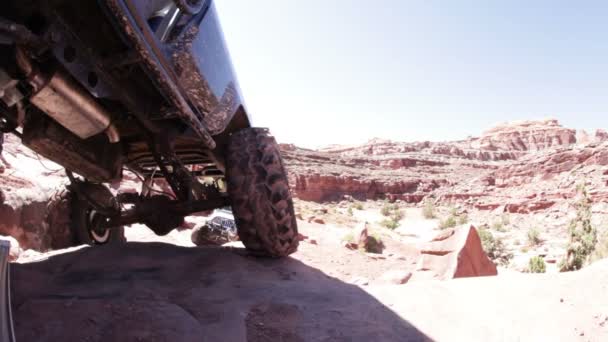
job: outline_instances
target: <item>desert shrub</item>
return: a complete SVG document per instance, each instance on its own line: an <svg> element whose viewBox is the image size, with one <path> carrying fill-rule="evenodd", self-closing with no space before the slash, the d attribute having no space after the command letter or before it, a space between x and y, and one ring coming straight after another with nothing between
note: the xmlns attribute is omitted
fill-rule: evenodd
<svg viewBox="0 0 608 342"><path fill-rule="evenodd" d="M464 213L458 216L457 217L457 221L459 225L463 225L469 222L468 214Z"/></svg>
<svg viewBox="0 0 608 342"><path fill-rule="evenodd" d="M380 224L382 226L392 230L398 227L400 222L405 216L405 212L399 209L399 206L396 204L391 204L387 203L382 207L381 212L383 216L387 216L388 218L381 221Z"/></svg>
<svg viewBox="0 0 608 342"><path fill-rule="evenodd" d="M492 233L488 230L484 229L479 229L478 233L484 250L490 259L502 265L508 265L513 256L506 248L503 242L500 238L495 238Z"/></svg>
<svg viewBox="0 0 608 342"><path fill-rule="evenodd" d="M424 204L423 211L423 216L427 219L432 219L436 218L435 210L435 206L432 200L430 199L426 199Z"/></svg>
<svg viewBox="0 0 608 342"><path fill-rule="evenodd" d="M386 203L381 209L381 214L384 216L391 216L391 214L395 211L399 210L399 209L398 205L394 204Z"/></svg>
<svg viewBox="0 0 608 342"><path fill-rule="evenodd" d="M569 271L581 269L588 260L591 255L595 250L598 241L596 228L591 224L591 202L585 187L581 186L579 190L581 197L580 201L576 205L576 217L570 223L568 228L570 237L565 257L560 264L560 272Z"/></svg>
<svg viewBox="0 0 608 342"><path fill-rule="evenodd" d="M349 207L347 210L347 214L350 216L353 216L353 212L352 208Z"/></svg>
<svg viewBox="0 0 608 342"><path fill-rule="evenodd" d="M501 221L497 221L492 224L492 229L499 232L505 232L507 231L507 227L506 226L503 222L502 219Z"/></svg>
<svg viewBox="0 0 608 342"><path fill-rule="evenodd" d="M540 236L540 232L535 228L531 228L527 233L527 237L529 245L531 246L535 246L540 244L542 240L541 240Z"/></svg>
<svg viewBox="0 0 608 342"><path fill-rule="evenodd" d="M354 238L354 234L351 232L350 232L343 236L342 240L343 242L352 243L356 243Z"/></svg>
<svg viewBox="0 0 608 342"><path fill-rule="evenodd" d="M439 228L441 229L445 229L455 227L457 224L457 217L455 216L451 216L451 215L445 219L441 220L439 223Z"/></svg>
<svg viewBox="0 0 608 342"><path fill-rule="evenodd" d="M594 251L591 255L589 261L591 262L606 258L608 258L608 231L606 231L598 238L598 242L595 247Z"/></svg>
<svg viewBox="0 0 608 342"><path fill-rule="evenodd" d="M355 202L352 207L357 210L363 210L363 208L364 208L362 203L360 202Z"/></svg>
<svg viewBox="0 0 608 342"><path fill-rule="evenodd" d="M439 221L439 228L441 229L445 229L454 227L458 225L462 225L467 223L469 219L468 220L468 215L466 213L458 214L457 209L455 208L451 208L450 211L449 216Z"/></svg>
<svg viewBox="0 0 608 342"><path fill-rule="evenodd" d="M380 222L380 225L384 227L392 230L396 229L399 225L399 222L392 219L385 219Z"/></svg>
<svg viewBox="0 0 608 342"><path fill-rule="evenodd" d="M508 226L510 223L510 217L508 213L504 213L501 217L500 223L501 222L503 226Z"/></svg>
<svg viewBox="0 0 608 342"><path fill-rule="evenodd" d="M531 273L545 273L546 271L546 265L543 257L538 256L534 256L530 258L529 262L528 271Z"/></svg>
<svg viewBox="0 0 608 342"><path fill-rule="evenodd" d="M398 222L402 220L405 216L405 212L401 210L394 210L391 214L390 216L393 221L397 221Z"/></svg>

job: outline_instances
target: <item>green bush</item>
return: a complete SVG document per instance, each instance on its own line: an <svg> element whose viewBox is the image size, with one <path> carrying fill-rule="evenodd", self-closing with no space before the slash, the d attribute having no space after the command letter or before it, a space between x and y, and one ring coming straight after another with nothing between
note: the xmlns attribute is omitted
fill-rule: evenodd
<svg viewBox="0 0 608 342"><path fill-rule="evenodd" d="M504 213L501 217L501 222L503 226L508 226L510 223L510 218L508 213Z"/></svg>
<svg viewBox="0 0 608 342"><path fill-rule="evenodd" d="M581 194L581 199L576 206L576 217L570 223L568 227L570 238L565 257L560 264L560 271L571 271L580 269L588 261L590 256L595 250L598 240L596 228L591 223L591 201L584 186L580 186L579 190Z"/></svg>
<svg viewBox="0 0 608 342"><path fill-rule="evenodd" d="M405 212L401 210L396 210L392 212L390 216L393 221L397 221L398 222L402 220L405 216Z"/></svg>
<svg viewBox="0 0 608 342"><path fill-rule="evenodd" d="M534 246L539 245L542 241L540 237L540 232L535 228L531 228L528 232L527 234L528 242L530 246Z"/></svg>
<svg viewBox="0 0 608 342"><path fill-rule="evenodd" d="M463 225L469 222L468 214L464 213L458 216L457 215L457 220L459 225Z"/></svg>
<svg viewBox="0 0 608 342"><path fill-rule="evenodd" d="M499 232L505 232L508 230L503 222L504 221L497 221L492 224L492 229Z"/></svg>
<svg viewBox="0 0 608 342"><path fill-rule="evenodd" d="M590 257L590 262L596 261L601 259L608 258L608 231L605 231L598 240L598 242L595 247L594 251Z"/></svg>
<svg viewBox="0 0 608 342"><path fill-rule="evenodd" d="M479 229L478 233L484 250L490 259L504 266L508 265L513 256L506 248L502 240L494 237L492 233L488 230L484 229Z"/></svg>
<svg viewBox="0 0 608 342"><path fill-rule="evenodd" d="M346 234L342 239L343 242L352 243L356 243L354 239L354 234L351 232L350 232Z"/></svg>
<svg viewBox="0 0 608 342"><path fill-rule="evenodd" d="M380 225L390 229L394 229L398 227L400 222L405 216L405 212L399 209L399 206L396 204L392 204L386 203L381 210L381 214L390 218L380 221Z"/></svg>
<svg viewBox="0 0 608 342"><path fill-rule="evenodd" d="M454 216L449 216L449 217L439 222L439 228L441 229L445 229L455 227L457 224L457 218Z"/></svg>
<svg viewBox="0 0 608 342"><path fill-rule="evenodd" d="M352 207L357 210L363 210L363 208L364 208L362 203L361 202L357 202L355 203L354 203Z"/></svg>
<svg viewBox="0 0 608 342"><path fill-rule="evenodd" d="M391 219L385 219L380 222L380 225L391 230L392 230L396 229L399 225L399 222Z"/></svg>
<svg viewBox="0 0 608 342"><path fill-rule="evenodd" d="M347 214L350 216L353 216L353 212L352 208L349 207L347 210Z"/></svg>
<svg viewBox="0 0 608 342"><path fill-rule="evenodd" d="M529 263L528 271L531 273L545 273L546 271L546 265L543 257L538 256L534 256L530 258Z"/></svg>
<svg viewBox="0 0 608 342"><path fill-rule="evenodd" d="M393 212L398 210L399 209L398 205L394 204L386 203L381 209L381 214L385 216L390 216Z"/></svg>
<svg viewBox="0 0 608 342"><path fill-rule="evenodd" d="M436 218L435 210L435 206L432 200L430 199L426 199L424 204L423 211L423 216L427 219L432 219Z"/></svg>

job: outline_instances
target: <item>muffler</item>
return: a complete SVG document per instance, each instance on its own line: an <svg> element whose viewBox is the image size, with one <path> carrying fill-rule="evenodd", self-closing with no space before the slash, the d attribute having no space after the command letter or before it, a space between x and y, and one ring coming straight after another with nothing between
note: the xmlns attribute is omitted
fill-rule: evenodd
<svg viewBox="0 0 608 342"><path fill-rule="evenodd" d="M79 84L68 74L61 70L57 70L49 77L44 77L35 71L34 67L23 51L19 49L17 53L17 62L26 75L35 92L29 101L67 129L82 139L86 139L105 131L109 141L114 144L120 141L120 136L116 128L111 121L111 116L88 92L84 87Z"/></svg>

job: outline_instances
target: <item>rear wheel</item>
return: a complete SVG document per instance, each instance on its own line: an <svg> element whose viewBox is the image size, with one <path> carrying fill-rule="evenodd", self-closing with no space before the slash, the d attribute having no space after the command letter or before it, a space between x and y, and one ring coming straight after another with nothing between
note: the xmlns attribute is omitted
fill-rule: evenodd
<svg viewBox="0 0 608 342"><path fill-rule="evenodd" d="M278 146L275 140L269 133L267 129L255 128L247 128L233 134L230 139L227 150L226 161L226 170L228 191L232 204L232 209L235 219L239 236L246 248L254 254L275 257L286 256L296 251L298 246L298 234L296 220L286 172L282 162Z"/></svg>
<svg viewBox="0 0 608 342"><path fill-rule="evenodd" d="M87 199L83 198L75 192L72 192L70 202L70 227L74 235L77 244L86 244L95 245L125 242L124 231L124 227L117 227L108 229L102 228L102 224L107 218L93 207ZM105 208L113 208L118 209L118 203L108 188L100 184L82 184L81 189L93 200L101 206Z"/></svg>

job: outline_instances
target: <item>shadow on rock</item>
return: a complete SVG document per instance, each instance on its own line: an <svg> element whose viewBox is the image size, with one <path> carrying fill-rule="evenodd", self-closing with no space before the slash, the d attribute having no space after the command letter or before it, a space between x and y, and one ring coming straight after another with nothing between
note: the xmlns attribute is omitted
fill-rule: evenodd
<svg viewBox="0 0 608 342"><path fill-rule="evenodd" d="M12 265L12 293L16 332L19 341L340 341L428 341L426 336L359 287L342 282L294 259L270 260L246 256L243 250L217 247L189 248L159 243L129 243L122 246L86 248L55 256L40 262Z"/></svg>

